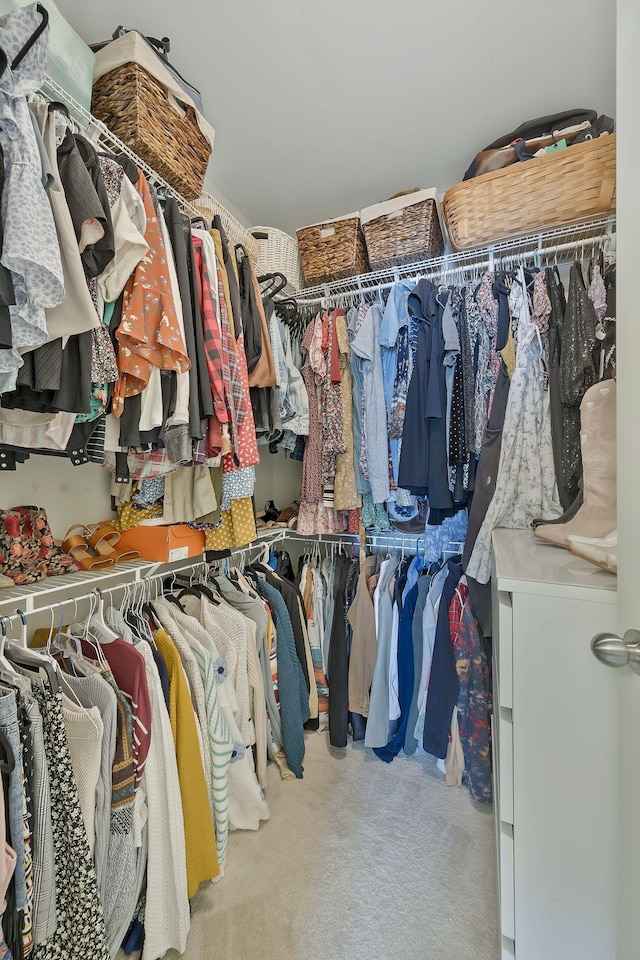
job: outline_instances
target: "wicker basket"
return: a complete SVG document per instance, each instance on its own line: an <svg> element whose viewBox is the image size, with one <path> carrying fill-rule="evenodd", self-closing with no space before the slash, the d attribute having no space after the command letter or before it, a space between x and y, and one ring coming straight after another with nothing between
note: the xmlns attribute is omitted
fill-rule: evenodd
<svg viewBox="0 0 640 960"><path fill-rule="evenodd" d="M297 240L280 230L272 227L257 226L252 228L251 232L253 236L260 243L260 250L257 262L257 268L260 273L280 272L287 278L289 291L299 291L303 285L302 267Z"/></svg>
<svg viewBox="0 0 640 960"><path fill-rule="evenodd" d="M616 190L616 136L612 134L567 148L545 157L537 158L457 184L445 194L443 205L446 224L453 246L459 250L540 230L549 229L604 214L615 208Z"/></svg>
<svg viewBox="0 0 640 960"><path fill-rule="evenodd" d="M297 233L304 277L307 285L325 283L363 273L369 269L364 238L358 213L302 228Z"/></svg>
<svg viewBox="0 0 640 960"><path fill-rule="evenodd" d="M212 146L200 129L194 108L188 104L183 112L174 102L163 85L137 64L128 63L106 74L95 82L93 89L92 112L109 127L112 132L129 146L186 199L196 199L201 193Z"/></svg>
<svg viewBox="0 0 640 960"><path fill-rule="evenodd" d="M437 190L421 190L393 198L362 210L360 216L371 269L380 269L389 266L441 256L444 250L444 245L437 206Z"/></svg>

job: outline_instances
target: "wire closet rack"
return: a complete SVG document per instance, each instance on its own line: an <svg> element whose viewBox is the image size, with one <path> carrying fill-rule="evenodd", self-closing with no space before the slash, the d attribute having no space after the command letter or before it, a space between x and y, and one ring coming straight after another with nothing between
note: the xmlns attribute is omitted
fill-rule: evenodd
<svg viewBox="0 0 640 960"><path fill-rule="evenodd" d="M373 293L388 289L400 280L436 276L445 280L493 269L499 265L507 268L522 260L544 263L562 263L575 257L602 249L608 252L614 248L615 240L616 217L614 213L602 217L463 251L370 272L303 289L292 295L299 304L317 304L349 298L356 294Z"/></svg>
<svg viewBox="0 0 640 960"><path fill-rule="evenodd" d="M234 242L242 244L255 262L259 254L260 244L239 221L211 194L203 193L199 199L189 202L129 147L111 132L105 124L88 111L51 77L47 76L39 93L48 100L60 102L67 106L73 119L80 123L87 137L95 143L100 143L112 150L126 155L142 170L149 181L163 193L174 198L180 207L189 217L194 218L204 215L208 217L219 216L225 231Z"/></svg>

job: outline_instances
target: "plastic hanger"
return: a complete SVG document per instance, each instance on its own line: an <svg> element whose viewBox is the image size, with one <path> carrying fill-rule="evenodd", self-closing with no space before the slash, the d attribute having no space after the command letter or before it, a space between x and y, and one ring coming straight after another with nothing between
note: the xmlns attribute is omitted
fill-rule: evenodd
<svg viewBox="0 0 640 960"><path fill-rule="evenodd" d="M26 649L28 646L28 642L27 623L26 616L22 609L18 608L16 611L21 620L22 625L21 628L20 643L22 647Z"/></svg>
<svg viewBox="0 0 640 960"><path fill-rule="evenodd" d="M16 676L20 676L8 659L6 655L8 640L7 626L5 617L0 617L0 665L6 669L10 675Z"/></svg>
<svg viewBox="0 0 640 960"><path fill-rule="evenodd" d="M106 622L104 615L104 597L100 588L94 588L98 598L97 609L90 622L99 633L100 643L106 642L107 643L120 639L118 635Z"/></svg>
<svg viewBox="0 0 640 960"><path fill-rule="evenodd" d="M4 732L0 729L0 743L5 755L0 757L0 770L4 773L9 774L15 769L15 758L12 746L9 741Z"/></svg>
<svg viewBox="0 0 640 960"><path fill-rule="evenodd" d="M257 278L260 285L269 281L269 286L265 289L262 290L262 296L271 299L287 286L288 281L285 275L279 272L274 272L263 275Z"/></svg>
<svg viewBox="0 0 640 960"><path fill-rule="evenodd" d="M36 11L41 15L42 21L28 39L11 63L11 69L15 70L34 45L39 38L44 32L49 22L49 13L41 3L36 3Z"/></svg>

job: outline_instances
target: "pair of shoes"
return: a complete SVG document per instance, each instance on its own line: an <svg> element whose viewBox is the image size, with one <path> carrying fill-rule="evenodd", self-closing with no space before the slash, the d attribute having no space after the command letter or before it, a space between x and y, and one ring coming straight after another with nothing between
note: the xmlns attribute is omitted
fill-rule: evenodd
<svg viewBox="0 0 640 960"><path fill-rule="evenodd" d="M598 549L607 553L607 540L614 535L617 546L617 497L616 432L616 384L614 380L607 380L594 385L586 391L580 406L581 432L580 436L583 467L583 503L572 518L565 523L539 525L535 530L536 538L565 548L593 562L592 556L598 555ZM616 554L615 546L610 542L608 552ZM614 564L610 564L604 569L614 569ZM601 540L605 546L599 546ZM594 555L593 546L597 548Z"/></svg>
<svg viewBox="0 0 640 960"><path fill-rule="evenodd" d="M75 571L77 567L73 557L56 546L44 508L35 506L19 506L6 511L0 511L0 574L10 578L17 586L39 582L48 577Z"/></svg>
<svg viewBox="0 0 640 960"><path fill-rule="evenodd" d="M69 528L62 543L62 549L72 556L78 565L85 570L107 569L117 563L140 558L140 553L135 550L116 550L115 546L120 538L120 533L107 521L90 527L78 524ZM81 530L82 533L71 534L75 530Z"/></svg>
<svg viewBox="0 0 640 960"><path fill-rule="evenodd" d="M391 520L392 527L403 533L412 534L424 534L425 532L428 510L428 504L426 500L417 500L418 512L416 516L408 521Z"/></svg>
<svg viewBox="0 0 640 960"><path fill-rule="evenodd" d="M265 513L256 519L256 529L262 529L283 528L287 527L294 530L297 526L297 521L300 505L299 501L294 501L287 507L279 512L273 501L268 501L265 505Z"/></svg>

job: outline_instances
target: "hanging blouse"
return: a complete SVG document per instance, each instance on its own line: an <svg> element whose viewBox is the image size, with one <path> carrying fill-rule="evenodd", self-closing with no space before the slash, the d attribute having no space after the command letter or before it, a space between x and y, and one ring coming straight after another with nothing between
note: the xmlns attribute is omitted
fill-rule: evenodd
<svg viewBox="0 0 640 960"><path fill-rule="evenodd" d="M146 241L149 249L125 287L121 321L116 333L116 338L119 344L119 363L120 377L114 390L112 411L115 418L123 414L125 398L141 393L148 384L153 366L182 373L189 370L190 364L184 340L179 328L172 292L167 260L167 254L146 177L140 172L137 188L143 201L147 217Z"/></svg>
<svg viewBox="0 0 640 960"><path fill-rule="evenodd" d="M50 203L41 181L42 169L38 147L26 97L41 86L46 75L46 63L49 40L49 26L40 35L14 71L10 64L39 26L43 18L33 4L0 16L0 33L3 50L9 62L0 78L0 143L4 156L5 180L2 195L2 221L4 230L2 263L12 274L16 304L9 306L12 331L12 350L0 350L0 374L15 371L23 364L18 348L34 348L47 340L47 325L44 311L61 303L65 294L60 250Z"/></svg>

